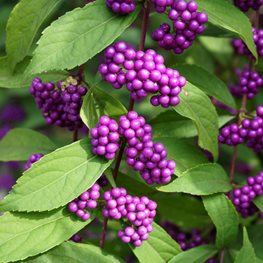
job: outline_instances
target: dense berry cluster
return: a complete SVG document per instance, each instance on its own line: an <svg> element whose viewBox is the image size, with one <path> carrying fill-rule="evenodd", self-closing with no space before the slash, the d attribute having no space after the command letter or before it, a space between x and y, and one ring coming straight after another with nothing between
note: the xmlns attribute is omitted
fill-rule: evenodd
<svg viewBox="0 0 263 263"><path fill-rule="evenodd" d="M260 173L254 177L249 176L247 179L247 185L245 185L240 188L235 189L228 194L233 203L236 207L237 211L241 214L242 217L246 217L252 215L259 210L256 207L252 202L256 197L263 195L263 172Z"/></svg>
<svg viewBox="0 0 263 263"><path fill-rule="evenodd" d="M171 181L171 177L174 172L175 166L175 162L172 160L166 160L167 152L164 147L162 143L154 143L152 140L152 129L150 125L146 124L145 119L134 111L130 111L126 116L120 116L120 126L119 131L122 136L127 140L128 146L125 152L127 157L127 161L128 165L132 166L134 170L139 171L143 179L149 184L155 183L160 184L167 183Z"/></svg>
<svg viewBox="0 0 263 263"><path fill-rule="evenodd" d="M244 142L247 137L247 129L243 128L240 128L238 124L234 123L221 129L219 136L219 138L218 138L220 143L230 145L236 145L244 143Z"/></svg>
<svg viewBox="0 0 263 263"><path fill-rule="evenodd" d="M124 84L130 92L132 97L135 101L139 101L149 94L157 94L152 97L151 102L153 106L158 106L160 105L164 107L175 106L180 102L179 95L186 82L185 78L179 75L178 71L168 68L164 64L164 58L153 50L148 50L145 52L141 51L137 51L123 42L118 42L107 48L105 52L105 63L101 64L99 69L104 80L110 83L115 89L120 89Z"/></svg>
<svg viewBox="0 0 263 263"><path fill-rule="evenodd" d="M86 87L80 85L76 79L69 77L67 81L63 82L58 82L56 86L53 82L43 83L40 78L35 78L32 82L30 89L30 93L34 96L35 100L43 115L47 124L54 124L61 127L66 127L70 130L74 130L76 127L81 128L83 124L80 118L79 114L82 103L82 97L85 95L87 91Z"/></svg>
<svg viewBox="0 0 263 263"><path fill-rule="evenodd" d="M197 35L202 33L205 29L205 25L208 21L208 17L206 13L201 12L197 12L198 6L195 1L175 0L165 0L167 1L159 0L152 0L155 6L156 11L160 13L167 11L168 17L171 21L173 26L173 31L168 23L164 23L157 29L152 33L152 39L159 42L159 46L167 50L173 50L177 54L181 54L186 49L190 47L195 39L196 39ZM167 10L169 7L169 11Z"/></svg>
<svg viewBox="0 0 263 263"><path fill-rule="evenodd" d="M253 28L252 31L253 35L253 39L256 46L257 52L259 56L263 56L263 29L257 29ZM251 53L244 42L240 39L233 39L232 41L232 45L236 53L240 55L246 55L250 57L252 57L252 55Z"/></svg>
<svg viewBox="0 0 263 263"><path fill-rule="evenodd" d="M260 89L263 85L263 78L259 73L254 70L249 70L248 66L246 65L243 70L237 69L235 71L238 78L238 83L235 85L233 84L229 86L229 88L231 92L236 98L240 98L244 95L246 95L248 99L253 99L255 95L259 93Z"/></svg>
<svg viewBox="0 0 263 263"><path fill-rule="evenodd" d="M100 187L96 182L92 187L83 193L77 198L75 200L68 204L68 210L72 213L74 213L80 218L84 221L86 221L90 219L90 214L86 209L94 210L97 206L97 200L99 199L100 195Z"/></svg>
<svg viewBox="0 0 263 263"><path fill-rule="evenodd" d="M230 145L234 145L241 144L245 142L246 142L247 146L251 148L256 152L260 152L263 148L263 106L259 106L256 111L257 115L254 119L244 119L241 123L241 125L233 124L226 126L222 129L221 130L219 136L219 142L225 144Z"/></svg>
<svg viewBox="0 0 263 263"><path fill-rule="evenodd" d="M134 11L136 7L135 1L133 0L106 0L106 3L109 8L114 12L121 15L125 15L130 13Z"/></svg>
<svg viewBox="0 0 263 263"><path fill-rule="evenodd" d="M153 229L152 223L156 213L157 203L144 196L140 198L136 196L127 195L127 191L123 188L114 188L104 193L104 198L106 202L106 206L102 214L107 218L116 219L114 220L124 219L127 224L125 228L119 231L118 235L124 243L131 243L135 246L141 246L143 241L148 239L149 234Z"/></svg>
<svg viewBox="0 0 263 263"><path fill-rule="evenodd" d="M34 163L40 160L44 155L42 154L32 154L29 158L27 162L24 167L24 171L28 170L33 164Z"/></svg>
<svg viewBox="0 0 263 263"><path fill-rule="evenodd" d="M118 128L119 128L118 124L115 120L111 119L107 116L102 116L99 121L96 127L91 130L91 135L92 139L91 142L93 146L92 152L96 155L105 156L105 158L110 160L115 158L115 154L117 150L118 152L119 146L119 137Z"/></svg>
<svg viewBox="0 0 263 263"><path fill-rule="evenodd" d="M258 10L263 4L263 0L234 0L234 4L241 10L244 12L248 11L251 8L255 10Z"/></svg>

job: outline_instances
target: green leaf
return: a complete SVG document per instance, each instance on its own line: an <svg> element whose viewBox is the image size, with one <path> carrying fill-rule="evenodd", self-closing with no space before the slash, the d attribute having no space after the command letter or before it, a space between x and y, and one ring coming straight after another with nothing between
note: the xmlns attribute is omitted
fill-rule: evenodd
<svg viewBox="0 0 263 263"><path fill-rule="evenodd" d="M243 231L243 245L241 249L237 255L234 262L237 263L248 263L246 262L252 263L256 263L257 261L254 249L249 239L246 228L244 226Z"/></svg>
<svg viewBox="0 0 263 263"><path fill-rule="evenodd" d="M203 203L217 230L216 240L216 244L218 248L222 248L227 246L231 244L237 237L238 233L239 217L232 203L225 194L210 195L212 196L203 197Z"/></svg>
<svg viewBox="0 0 263 263"><path fill-rule="evenodd" d="M7 211L42 211L51 210L67 204L83 192L94 184L101 175L109 166L113 162L107 160L104 158L92 155L91 150L92 146L88 140L84 139L79 141L58 149L51 153L46 155L33 165L33 168L25 172L23 176L19 178L13 189L0 204L0 210Z"/></svg>
<svg viewBox="0 0 263 263"><path fill-rule="evenodd" d="M0 88L8 88L12 89L21 88L29 88L33 78L38 77L39 77L44 81L52 81L52 82L65 79L68 75L64 72L51 72L44 74L33 75L31 74L25 74L25 69L27 66L29 62L29 57L26 57L23 61L18 64L17 65L13 73L11 73L8 69L8 64L7 57L4 57L0 58Z"/></svg>
<svg viewBox="0 0 263 263"><path fill-rule="evenodd" d="M45 263L49 262L56 263L85 263L89 262L96 263L120 263L124 261L112 255L106 253L96 246L91 244L85 244L70 242L66 242L42 255L22 261L28 263Z"/></svg>
<svg viewBox="0 0 263 263"><path fill-rule="evenodd" d="M253 203L261 210L259 211L263 211L263 196L261 196L257 197L257 198L253 200Z"/></svg>
<svg viewBox="0 0 263 263"><path fill-rule="evenodd" d="M86 221L82 221L72 214L68 213L66 208L59 209L50 212L34 213L7 213L0 217L0 257L2 263L24 259L44 252L56 246L69 239L72 235L76 233L91 222L91 220Z"/></svg>
<svg viewBox="0 0 263 263"><path fill-rule="evenodd" d="M30 129L21 128L17 128L11 130L0 142L0 161L20 161L27 160L32 153L39 153L46 154L56 149L56 145L46 136L40 133Z"/></svg>
<svg viewBox="0 0 263 263"><path fill-rule="evenodd" d="M223 81L213 74L198 66L194 65L176 65L175 67L180 73L182 75L186 78L188 82L194 85L210 96L212 96L223 103L229 106L234 108L236 107L235 102L227 86Z"/></svg>
<svg viewBox="0 0 263 263"><path fill-rule="evenodd" d="M32 73L39 73L56 69L71 69L86 62L109 45L130 25L131 25L138 15L140 11L140 5L138 4L136 10L130 14L125 16L121 16L112 12L105 4L105 1L101 0L86 5L82 8L77 8L72 11L67 13L51 24L51 26L44 30L43 35L39 41L32 60L28 70Z"/></svg>
<svg viewBox="0 0 263 263"><path fill-rule="evenodd" d="M153 141L157 141L163 143L168 153L168 158L173 160L177 163L176 164L175 174L179 176L185 171L196 166L201 164L208 163L208 161L203 152L188 139L164 138L157 138Z"/></svg>
<svg viewBox="0 0 263 263"><path fill-rule="evenodd" d="M204 262L215 255L217 252L217 250L215 246L209 245L202 245L180 253L174 257L168 262L171 263L199 263Z"/></svg>
<svg viewBox="0 0 263 263"><path fill-rule="evenodd" d="M168 262L171 258L181 252L180 246L165 232L165 230L155 223L153 223L154 230L150 233L148 241L144 241L142 246L140 247L132 247L133 252L139 261L139 262L148 263L158 262L159 263L164 263Z"/></svg>
<svg viewBox="0 0 263 263"><path fill-rule="evenodd" d="M256 224L249 226L247 229L250 240L253 246L257 257L258 257L263 260L263 249L262 251L263 243L263 224Z"/></svg>
<svg viewBox="0 0 263 263"><path fill-rule="evenodd" d="M231 3L225 0L215 0L211 1L203 0L196 0L199 8L201 10L208 14L209 22L219 27L227 30L234 33L240 37L246 44L248 48L257 59L258 57L255 45L252 36L252 27L250 22L247 16L243 12L238 9Z"/></svg>
<svg viewBox="0 0 263 263"><path fill-rule="evenodd" d="M152 125L153 131L153 136L154 138L163 137L168 137L187 138L194 137L198 135L198 132L192 120L190 120L180 115L174 111L172 110L168 110L166 111L161 113L154 118L148 123ZM227 115L223 115L218 117L218 124L220 129L223 126L235 117L233 116Z"/></svg>
<svg viewBox="0 0 263 263"><path fill-rule="evenodd" d="M194 195L209 195L220 192L226 192L231 190L232 188L228 178L224 170L220 165L213 163L199 165L195 167L185 171L181 176L165 186L160 186L156 189L163 192L175 192L188 193Z"/></svg>
<svg viewBox="0 0 263 263"><path fill-rule="evenodd" d="M40 27L46 19L53 11L57 9L62 2L62 0L40 0L36 1L32 0L21 0L15 7L11 13L8 22L7 26L6 43L6 50L8 59L12 69L18 62L22 61L27 55L28 55L33 42Z"/></svg>
<svg viewBox="0 0 263 263"><path fill-rule="evenodd" d="M190 119L193 121L197 128L199 137L198 142L199 146L211 152L216 160L218 156L218 117L216 111L209 98L203 92L193 85L188 82L184 88L180 96L181 100L180 104L173 109L181 115Z"/></svg>
<svg viewBox="0 0 263 263"><path fill-rule="evenodd" d="M212 223L202 203L202 201L196 198L189 195L183 194L173 194L159 193L152 196L151 195L151 199L155 200L158 204L158 213L167 220L172 222L180 227L185 228L205 228Z"/></svg>
<svg viewBox="0 0 263 263"><path fill-rule="evenodd" d="M92 128L96 126L101 116L106 115L116 119L120 116L126 114L127 112L126 108L116 99L107 93L98 88L92 87L88 92L84 99L80 114L83 121L89 128Z"/></svg>

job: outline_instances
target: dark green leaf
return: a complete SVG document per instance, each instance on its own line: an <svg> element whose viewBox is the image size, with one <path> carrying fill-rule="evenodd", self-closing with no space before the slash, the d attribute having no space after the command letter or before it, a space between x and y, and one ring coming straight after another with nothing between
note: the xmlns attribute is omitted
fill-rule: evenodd
<svg viewBox="0 0 263 263"><path fill-rule="evenodd" d="M208 195L221 192L226 192L232 189L231 185L227 176L224 170L220 165L213 163L206 164L200 165L185 171L181 176L170 183L164 186L157 187L157 190L164 192L175 192L188 193L194 195Z"/></svg>
<svg viewBox="0 0 263 263"><path fill-rule="evenodd" d="M183 91L180 96L181 100L180 104L174 108L177 113L192 120L195 124L198 131L199 141L198 139L199 146L211 152L216 160L218 156L218 117L216 111L209 98L203 92L193 85L188 83L183 89Z"/></svg>
<svg viewBox="0 0 263 263"><path fill-rule="evenodd" d="M215 246L209 245L203 245L180 253L174 257L168 262L171 263L202 263L204 262L213 256L217 253L217 250Z"/></svg>
<svg viewBox="0 0 263 263"><path fill-rule="evenodd" d="M127 112L126 108L117 100L113 97L107 93L96 87L90 89L87 95L85 96L82 108L81 109L81 117L84 123L90 128L92 128L96 126L101 116L106 115L116 119L120 116L126 114Z"/></svg>
<svg viewBox="0 0 263 263"><path fill-rule="evenodd" d="M197 129L192 120L190 120L180 115L174 111L170 110L163 112L158 115L149 122L152 126L153 130L153 136L154 138L163 137L170 137L185 138L194 137L198 135ZM234 116L226 115L218 116L219 128L223 126L227 123L234 118Z"/></svg>
<svg viewBox="0 0 263 263"><path fill-rule="evenodd" d="M256 263L257 261L254 249L248 237L247 231L245 227L243 229L243 245L241 249L237 255L234 262L237 263Z"/></svg>
<svg viewBox="0 0 263 263"><path fill-rule="evenodd" d="M229 106L234 108L236 107L235 102L228 88L225 83L216 76L213 74L198 66L194 65L176 65L175 67L180 73L182 75L186 78L188 82L194 85L210 96L212 96L223 103Z"/></svg>
<svg viewBox="0 0 263 263"><path fill-rule="evenodd" d="M132 247L133 252L139 261L139 262L148 263L158 262L159 263L164 263L168 262L171 258L181 252L179 245L164 231L165 230L155 223L153 224L154 228L154 229L152 233L150 233L148 241L144 241L142 246L140 247Z"/></svg>
<svg viewBox="0 0 263 263"><path fill-rule="evenodd" d="M98 247L94 245L90 244L85 244L70 242L66 242L42 255L22 261L28 263L49 263L47 262L54 263L85 263L89 262L96 263L120 263L124 261L116 257L111 255L104 252Z"/></svg>
<svg viewBox="0 0 263 263"><path fill-rule="evenodd" d="M256 256L261 259L263 260L263 249L262 251L263 243L263 225L261 224L256 224L249 226L247 229L249 237L249 238L255 250Z"/></svg>
<svg viewBox="0 0 263 263"><path fill-rule="evenodd" d="M189 195L177 194L173 194L159 193L152 196L151 199L155 200L158 204L158 213L167 220L168 220L183 228L204 228L208 225L212 223L202 203L202 201L196 198Z"/></svg>
<svg viewBox="0 0 263 263"><path fill-rule="evenodd" d="M77 8L72 11L67 13L51 24L43 33L43 35L39 41L32 60L28 70L32 73L39 73L52 70L65 69L71 69L84 63L112 43L137 17L140 11L140 7L138 4L136 10L130 14L125 16L121 16L112 12L105 4L105 1L100 0L93 3L86 5L82 8Z"/></svg>
<svg viewBox="0 0 263 263"><path fill-rule="evenodd" d="M253 200L253 203L261 210L259 211L263 211L263 196L261 196L257 197L257 198Z"/></svg>
<svg viewBox="0 0 263 263"><path fill-rule="evenodd" d="M234 33L240 37L246 44L249 49L257 59L257 54L254 42L252 36L252 27L250 22L247 16L241 11L237 8L235 8L233 4L225 0L215 0L211 1L203 0L195 0L198 4L200 10L201 10L208 14L209 18L209 22L219 27L227 30Z"/></svg>
<svg viewBox="0 0 263 263"><path fill-rule="evenodd" d="M203 197L204 206L212 220L217 229L216 242L217 247L221 248L229 245L237 238L239 221L239 217L232 203L225 194L210 195L212 196Z"/></svg>
<svg viewBox="0 0 263 263"><path fill-rule="evenodd" d="M0 254L1 262L7 262L21 260L44 252L56 246L69 239L74 234L91 222L91 220L83 221L73 215L68 213L66 208L59 209L50 212L34 213L7 213L0 217Z"/></svg>
<svg viewBox="0 0 263 263"><path fill-rule="evenodd" d="M0 142L0 161L18 161L27 160L32 153L39 153L46 154L56 149L55 145L49 138L42 134L33 130L21 128L16 128L7 133L7 134Z"/></svg>
<svg viewBox="0 0 263 263"><path fill-rule="evenodd" d="M6 43L6 49L8 60L12 68L19 62L23 60L29 53L32 44L41 25L46 19L62 2L62 0L40 0L36 1L32 0L21 0L15 7L11 13L8 22L7 26Z"/></svg>
<svg viewBox="0 0 263 263"><path fill-rule="evenodd" d="M40 211L51 210L67 204L95 183L101 175L109 166L112 162L100 157L92 155L91 150L91 144L85 139L58 149L50 154L46 155L39 161L34 164L33 168L26 171L22 177L20 177L13 189L0 204L0 210L7 211Z"/></svg>

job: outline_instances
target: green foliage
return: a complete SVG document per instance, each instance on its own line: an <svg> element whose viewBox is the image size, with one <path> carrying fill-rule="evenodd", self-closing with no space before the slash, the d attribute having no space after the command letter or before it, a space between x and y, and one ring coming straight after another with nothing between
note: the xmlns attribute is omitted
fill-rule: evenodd
<svg viewBox="0 0 263 263"><path fill-rule="evenodd" d="M198 133L199 138L198 141L199 146L211 152L216 160L218 156L218 117L215 109L210 100L203 92L193 85L188 82L180 96L181 100L180 104L173 108L177 113L192 120L196 126Z"/></svg>
<svg viewBox="0 0 263 263"><path fill-rule="evenodd" d="M232 243L237 238L239 221L239 217L231 201L223 194L210 195L212 196L203 197L204 206L216 227L217 231L216 240L216 244L218 248L226 247Z"/></svg>
<svg viewBox="0 0 263 263"><path fill-rule="evenodd" d="M253 263L257 262L257 261L254 249L248 237L247 231L245 227L243 229L243 245L241 249L237 255L234 262L237 263L245 263L249 262Z"/></svg>
<svg viewBox="0 0 263 263"><path fill-rule="evenodd" d="M161 227L155 223L153 225L154 229L152 233L150 235L148 240L143 242L145 243L140 247L135 247L137 248L132 247L133 252L139 261L139 262L148 263L158 262L159 263L165 263L169 261L174 255L176 255L181 252L181 250L179 246Z"/></svg>
<svg viewBox="0 0 263 263"><path fill-rule="evenodd" d="M176 65L176 69L180 72L180 74L184 76L187 80L189 82L197 87L207 94L207 95L212 96L216 99L229 106L235 108L235 102L227 86L223 81L218 78L213 74L205 70L198 66L192 65Z"/></svg>
<svg viewBox="0 0 263 263"><path fill-rule="evenodd" d="M253 200L253 203L261 210L259 211L263 211L263 196L261 196L257 197L257 198Z"/></svg>
<svg viewBox="0 0 263 263"><path fill-rule="evenodd" d="M181 174L179 178L176 179L170 183L166 185L157 187L158 190L164 192L175 192L188 193L194 195L210 195L216 193L222 192L226 192L232 189L231 185L225 172L223 168L219 165L210 163L211 164L203 164L187 170Z"/></svg>
<svg viewBox="0 0 263 263"><path fill-rule="evenodd" d="M192 120L186 118L171 110L167 110L167 111L161 113L156 116L149 122L152 126L153 130L153 137L169 137L184 138L188 138L198 136L198 131ZM223 116L218 116L218 122L219 128L223 126L235 117L228 115L221 115Z"/></svg>
<svg viewBox="0 0 263 263"><path fill-rule="evenodd" d="M108 168L112 161L106 161L106 159L92 155L91 150L91 144L85 139L63 147L45 156L35 164L33 168L26 171L22 177L20 177L10 194L0 203L0 210L7 211L42 211L51 210L65 205L77 197L83 192L94 184L104 171Z"/></svg>
<svg viewBox="0 0 263 263"><path fill-rule="evenodd" d="M37 2L33 0L21 0L15 7L11 13L8 21L7 26L6 47L7 57L10 67L13 69L16 64L24 59L28 55L30 54L30 49L37 34L39 29L48 16L57 9L62 2L62 0L38 0Z"/></svg>
<svg viewBox="0 0 263 263"><path fill-rule="evenodd" d="M211 1L201 0L196 0L197 4L198 2L199 9L207 13L209 17L209 22L210 22L220 28L222 28L238 35L246 44L248 48L256 58L258 57L254 42L252 36L252 27L250 22L246 15L241 11L233 6L232 4L225 0L215 0Z"/></svg>
<svg viewBox="0 0 263 263"><path fill-rule="evenodd" d="M115 256L113 256L104 252L99 248L91 244L81 244L70 242L66 242L42 255L23 261L27 263L47 263L45 262L59 263L63 262L64 263L86 263L88 259L90 263L118 263L125 262Z"/></svg>
<svg viewBox="0 0 263 263"><path fill-rule="evenodd" d="M95 127L98 122L100 117L104 115L106 115L116 119L120 116L126 114L127 112L126 108L117 100L113 97L107 93L100 89L96 87L92 87L88 92L84 99L84 100L81 111L81 117L84 123L90 128L91 128Z"/></svg>
<svg viewBox="0 0 263 263"><path fill-rule="evenodd" d="M14 161L27 160L32 153L39 153L46 154L52 151L56 148L55 144L48 138L44 135L40 133L33 130L21 128L17 128L10 131L0 142L0 161Z"/></svg>
<svg viewBox="0 0 263 263"><path fill-rule="evenodd" d="M68 213L66 209L63 208L49 212L37 213L7 213L0 217L0 241L1 261L3 263L12 261L21 260L44 252L56 246L69 239L74 234L92 221L90 220L84 221L74 218L74 215Z"/></svg>
<svg viewBox="0 0 263 263"><path fill-rule="evenodd" d="M54 22L49 27L45 29L36 49L31 63L29 67L28 71L32 73L39 73L52 70L71 69L86 62L109 45L135 20L139 13L140 9L138 4L137 10L127 16L120 16L117 14L113 14L106 6L104 1L101 0L91 3L82 8L77 8L72 11L67 13Z"/></svg>
<svg viewBox="0 0 263 263"><path fill-rule="evenodd" d="M182 252L177 255L170 260L169 263L182 263L180 262L189 263L199 263L204 262L217 253L217 248L211 245L203 245L195 248L193 248L187 251Z"/></svg>

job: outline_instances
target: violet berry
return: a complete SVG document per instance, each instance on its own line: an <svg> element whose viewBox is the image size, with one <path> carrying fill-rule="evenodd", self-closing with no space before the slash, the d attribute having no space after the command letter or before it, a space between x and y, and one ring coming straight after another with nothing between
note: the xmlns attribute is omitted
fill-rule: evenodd
<svg viewBox="0 0 263 263"><path fill-rule="evenodd" d="M24 167L24 171L28 170L33 164L34 163L40 160L44 155L42 154L34 154L30 155L30 156L28 160Z"/></svg>

